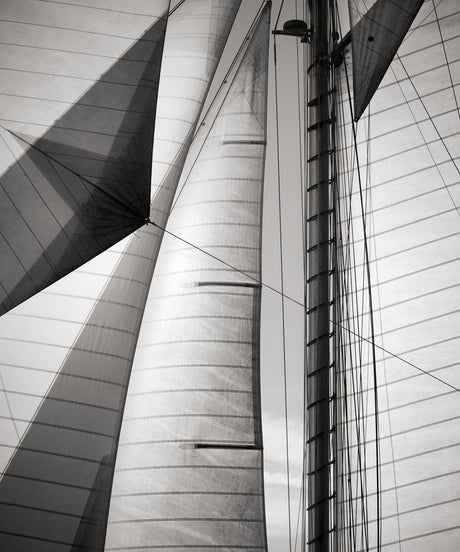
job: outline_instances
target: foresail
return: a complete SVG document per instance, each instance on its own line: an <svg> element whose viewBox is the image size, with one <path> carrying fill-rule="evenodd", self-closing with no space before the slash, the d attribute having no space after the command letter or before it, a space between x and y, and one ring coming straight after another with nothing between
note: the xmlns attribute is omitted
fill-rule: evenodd
<svg viewBox="0 0 460 552"><path fill-rule="evenodd" d="M349 58L338 82L341 89L339 140L340 225L339 272L343 298L337 320L342 386L339 418L343 437L339 474L343 483L339 490L341 507L340 538L342 543L356 542L359 549L376 549L377 504L380 500L381 550L396 552L454 550L460 541L459 460L460 413L458 360L459 356L460 299L459 286L460 215L459 162L460 153L459 116L454 84L459 82L460 14L456 0L446 0L435 7L431 1L425 3L374 98L370 115L357 124L357 149L353 144L352 122L348 113L347 79L352 78ZM380 489L377 497L372 351L366 269L363 219L368 237L375 332L379 421ZM358 181L358 162L361 176Z"/></svg>
<svg viewBox="0 0 460 552"><path fill-rule="evenodd" d="M400 2L393 0L376 0L369 2L362 0L348 0L350 15L352 49L353 57L354 111L354 117L357 121L365 110L393 59L395 54L424 1L425 0L407 0Z"/></svg>
<svg viewBox="0 0 460 552"><path fill-rule="evenodd" d="M229 80L220 99L222 103L215 118L207 118L196 138L202 145L190 171L181 182L181 193L171 215L159 257L146 308L128 394L116 467L107 538L106 550L265 550L262 475L262 445L259 396L260 240L262 187L266 131L265 127L269 22L269 6L266 6L250 40L246 42L234 78Z"/></svg>
<svg viewBox="0 0 460 552"><path fill-rule="evenodd" d="M85 3L52 3L10 0L1 3L2 60L0 135L0 237L0 315L83 264L143 225L149 214L152 145L160 68L169 0L135 3L129 11L118 11L106 6L89 6Z"/></svg>
<svg viewBox="0 0 460 552"><path fill-rule="evenodd" d="M0 543L7 550L103 550L114 463L125 396L145 302L163 233L160 228L149 225L37 295L2 318L0 324L2 354L1 437L0 458L3 477L0 483L1 520ZM239 5L239 0L205 0L192 3L196 10L190 9L190 3L182 4L169 18L158 104L156 137L161 141L173 143L173 148L167 151L159 145L154 148L154 193L150 215L160 226L165 225L185 157L200 110ZM193 29L199 30L199 41L195 40ZM195 73L187 72L193 63ZM174 115L183 119L174 122Z"/></svg>

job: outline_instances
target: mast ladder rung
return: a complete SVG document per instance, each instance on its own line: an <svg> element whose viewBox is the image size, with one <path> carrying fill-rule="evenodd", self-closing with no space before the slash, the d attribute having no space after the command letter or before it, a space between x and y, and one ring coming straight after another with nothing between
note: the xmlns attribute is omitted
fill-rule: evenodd
<svg viewBox="0 0 460 552"><path fill-rule="evenodd" d="M324 274L332 275L336 272L335 271L334 269L328 269L317 273L317 274L314 275L307 279L307 283L309 283L319 278L318 277L318 276Z"/></svg>
<svg viewBox="0 0 460 552"><path fill-rule="evenodd" d="M329 215L333 213L333 210L329 208L329 209L322 210L307 218L306 221L307 223L313 221L319 217L319 216L327 214ZM326 241L322 242L317 242L320 243L326 243Z"/></svg>
<svg viewBox="0 0 460 552"><path fill-rule="evenodd" d="M326 501L329 501L335 498L336 497L336 493L334 492L333 494L321 499L307 507L307 511L309 511L313 509L318 505Z"/></svg>
<svg viewBox="0 0 460 552"><path fill-rule="evenodd" d="M324 371L324 370L333 368L335 365L335 363L333 361L332 363L319 368L309 373L307 373L307 378L309 377L313 377L319 373L320 372Z"/></svg>
<svg viewBox="0 0 460 552"><path fill-rule="evenodd" d="M314 538L308 541L307 540L307 545L309 545L320 539L322 539L324 536L329 535L335 531L336 530L335 527L333 527L326 532L322 533ZM307 509L308 511L308 508Z"/></svg>
<svg viewBox="0 0 460 552"><path fill-rule="evenodd" d="M316 474L314 473L318 473L323 470L327 468L328 468L336 463L336 460L334 459L333 459L326 464L323 464L321 467L317 468L306 473L307 477Z"/></svg>
<svg viewBox="0 0 460 552"><path fill-rule="evenodd" d="M323 125L335 123L336 119L337 118L333 117L331 118L324 119L313 124L308 127L307 128L307 132L310 132L317 129L318 128Z"/></svg>
<svg viewBox="0 0 460 552"><path fill-rule="evenodd" d="M325 183L326 183L330 185L334 183L335 183L335 178L331 178L326 181L321 181L317 183L315 183L311 185L306 188L307 194L315 189L316 189L321 185Z"/></svg>
<svg viewBox="0 0 460 552"><path fill-rule="evenodd" d="M325 94L322 94L314 98L308 102L307 101L307 106L309 107L313 107L317 105L318 105L319 101L331 95L336 92L336 88L333 88Z"/></svg>
<svg viewBox="0 0 460 552"><path fill-rule="evenodd" d="M335 152L335 148L331 148L333 149L326 150L323 152L321 152L307 159L307 163L310 163L318 159L322 156L326 155L330 155L334 153Z"/></svg>

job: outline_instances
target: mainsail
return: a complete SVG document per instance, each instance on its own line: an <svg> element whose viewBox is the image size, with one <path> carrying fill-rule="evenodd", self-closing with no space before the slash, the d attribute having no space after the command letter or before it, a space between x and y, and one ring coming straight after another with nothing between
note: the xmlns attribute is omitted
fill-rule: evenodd
<svg viewBox="0 0 460 552"><path fill-rule="evenodd" d="M144 2L127 12L67 3L2 2L2 69L0 130L1 142L0 252L2 259L0 267L0 315L85 263L143 225L149 214L152 146L160 68L169 0L152 3Z"/></svg>
<svg viewBox="0 0 460 552"><path fill-rule="evenodd" d="M200 146L191 168L181 182L181 192L170 217L148 299L131 378L119 446L107 536L107 550L176 549L265 549L259 385L260 257L262 190L264 164L269 20L268 4L240 56L235 73L216 100L219 109L212 107L196 138Z"/></svg>
<svg viewBox="0 0 460 552"><path fill-rule="evenodd" d="M339 422L343 427L340 457L339 519L340 541L345 549L375 549L377 522L381 528L381 550L401 551L454 550L460 541L458 498L459 480L458 450L460 430L458 359L459 297L458 289L459 213L459 115L454 84L458 82L459 59L458 4L453 0L435 6L426 1L370 105L370 112L356 127L356 148L349 104L353 63L348 55L339 75L338 133L340 198L337 207L340 224L337 231L341 295L336 330L340 336L341 381ZM379 424L377 436L373 419L377 406L374 402L371 315L364 243L367 238L375 331ZM376 470L376 445L381 459ZM380 521L376 519L378 501L380 505Z"/></svg>

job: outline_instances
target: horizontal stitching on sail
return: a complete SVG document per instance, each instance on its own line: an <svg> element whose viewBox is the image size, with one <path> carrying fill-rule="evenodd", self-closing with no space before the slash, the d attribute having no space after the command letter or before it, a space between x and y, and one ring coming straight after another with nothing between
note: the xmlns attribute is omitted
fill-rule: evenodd
<svg viewBox="0 0 460 552"><path fill-rule="evenodd" d="M90 82L94 82L97 80L98 84L109 84L119 86L123 86L136 88L146 88L151 90L153 86L149 86L138 83L136 84L126 83L111 81L106 81L101 79L95 78L80 77L69 75L56 74L47 72L27 70L23 69L19 69L6 67L0 67L0 70L17 72L21 73L32 74L37 74L75 80L80 80ZM157 83L154 81L146 81L144 78L144 82L150 82L155 85ZM39 125L42 126L47 126L45 125Z"/></svg>
<svg viewBox="0 0 460 552"><path fill-rule="evenodd" d="M60 516L68 517L80 520L89 522L96 523L92 517L85 516L80 514L75 514L68 512L49 509L41 507L36 507L28 505L16 503L14 502L0 501L0 503L7 506L19 508L36 511L48 513Z"/></svg>
<svg viewBox="0 0 460 552"><path fill-rule="evenodd" d="M179 444L179 448L185 448L180 446L188 444L195 445L196 439L187 439L181 438L179 439L161 439L138 441L130 441L120 442L119 446L122 447L122 446L126 447L133 446L159 444ZM218 443L226 445L245 445L249 446L254 447L253 441L249 442L243 442L240 440L235 441L223 440L213 440L212 442L213 444ZM262 449L258 448L252 450L256 450L260 451ZM210 465L211 468L216 466Z"/></svg>
<svg viewBox="0 0 460 552"><path fill-rule="evenodd" d="M69 131L78 132L94 135L105 136L111 138L119 138L128 139L136 135L135 131L118 130L120 131L116 134L111 134L99 131L76 128L67 127L63 127L53 124L52 127L53 129ZM10 123L26 124L29 125L42 127L47 128L51 128L51 124L45 124L28 121L24 121L12 119L0 118L0 121L6 121ZM120 137L120 133L124 133L124 136ZM57 157L60 155L58 153ZM106 178L105 180L110 180ZM54 160L53 158L50 159Z"/></svg>
<svg viewBox="0 0 460 552"><path fill-rule="evenodd" d="M85 271L78 271L78 273L88 275L104 277L111 280L116 280L127 281L138 284L143 286L147 285L146 281L133 278L130 276L121 276L113 273L109 274L105 273L101 273ZM124 256L124 253L119 254Z"/></svg>
<svg viewBox="0 0 460 552"><path fill-rule="evenodd" d="M85 462L100 465L101 461L101 458L94 459L82 457L74 455L67 454L50 451L42 451L28 447L26 447L21 444L20 447L21 451L26 451L35 453L40 454L45 454L51 456L75 460L81 462ZM0 447L11 449L15 451L18 449L18 445L12 445L0 444ZM4 475L8 475L6 472Z"/></svg>
<svg viewBox="0 0 460 552"><path fill-rule="evenodd" d="M136 550L159 549L171 548L176 549L180 549L184 548L187 549L191 548L195 549L198 547L196 544L190 545L185 544L179 545L173 545L170 544L166 545L154 545L136 546L110 547L106 546L105 549L106 551L113 550L111 551ZM261 550L263 551L267 549L265 546L235 545L231 544L219 545L214 545L200 544L198 548L215 549L226 549Z"/></svg>
<svg viewBox="0 0 460 552"><path fill-rule="evenodd" d="M59 377L66 377L85 380L91 382L100 383L104 383L122 388L126 386L125 384L110 380L77 374L66 373L64 372L59 372ZM40 368L26 367L19 367L28 370L35 370L41 372L56 374L56 370L44 370ZM17 393L22 393L21 391Z"/></svg>
<svg viewBox="0 0 460 552"><path fill-rule="evenodd" d="M80 300L81 299L89 300L89 301L101 303L113 304L122 306L134 309L139 311L142 310L140 307L127 303L110 300L102 298L85 296L79 296L71 294L61 293L48 291L44 290L41 295L49 295L67 297Z"/></svg>
<svg viewBox="0 0 460 552"><path fill-rule="evenodd" d="M178 495L208 495L231 496L253 496L258 497L262 496L262 493L256 492L240 492L218 491L159 491L157 492L153 491L151 492L129 493L112 494L112 497L117 497L146 496Z"/></svg>
<svg viewBox="0 0 460 552"><path fill-rule="evenodd" d="M12 43L0 41L0 45L6 45L21 48L29 48L35 50L40 50L64 53L67 54L72 54L88 56L98 58L108 59L116 61L120 61L120 57L112 56L101 54L71 50L66 50L59 48L54 48L35 45ZM123 62L131 62L142 63L146 65L155 65L159 66L162 64L158 62L146 60L129 58L123 58Z"/></svg>
<svg viewBox="0 0 460 552"><path fill-rule="evenodd" d="M139 37L129 37L94 31L85 30L68 27L64 27L53 25L49 25L37 23L20 21L4 19L0 19L0 22L13 23L24 25L35 26L61 30L77 32L85 34L92 34L101 36L105 36L113 38L117 38L125 40L132 42L146 42L154 44L159 44L159 41L152 40ZM165 18L163 16L157 19L160 20Z"/></svg>
<svg viewBox="0 0 460 552"><path fill-rule="evenodd" d="M158 319L152 320L144 320L142 324L154 324L160 322L164 322L178 320L205 319L230 320L251 321L251 318L247 316L242 316L220 315L188 315L183 316L178 316L166 317Z"/></svg>
<svg viewBox="0 0 460 552"><path fill-rule="evenodd" d="M206 248L211 249L222 249L239 250L243 250L250 251L259 250L259 248L255 246L243 246L219 244L195 244L185 247L179 247L165 251L164 254L173 254L177 252L188 251L197 247L204 249Z"/></svg>
<svg viewBox="0 0 460 552"><path fill-rule="evenodd" d="M133 371L137 372L141 372L145 371L169 369L182 368L192 369L193 368L209 368L213 369L217 368L234 369L252 370L252 366L233 365L214 363L209 364L174 364L162 366L155 366L143 368L138 368Z"/></svg>
<svg viewBox="0 0 460 552"><path fill-rule="evenodd" d="M92 491L93 489L91 486L87 487L85 486L55 481L47 479L41 478L36 478L31 476L27 476L15 474L6 473L2 476L5 477L30 481L34 481L40 483L45 483L62 487L78 489L88 491ZM100 464L100 459L96 462Z"/></svg>
<svg viewBox="0 0 460 552"><path fill-rule="evenodd" d="M452 449L456 447L460 446L460 443L457 443L439 447L414 454L402 457L396 458L396 457L390 460L385 462L381 462L379 465L380 468L384 466L391 465L418 457L425 456L446 450ZM375 469L375 464L368 464L366 468L368 470ZM350 474L354 475L360 472L359 468L358 470L350 470Z"/></svg>
<svg viewBox="0 0 460 552"><path fill-rule="evenodd" d="M380 262L383 260L421 248L453 238L457 237L460 233L459 231L454 233L445 235L435 239L422 242L413 246L398 250L388 254L377 257L379 258L370 259L370 263ZM336 247L339 249L347 249L350 244L341 244ZM350 267L343 268L339 267L340 272L346 272L350 271ZM361 268L365 266L363 262L358 264L355 264L355 268ZM383 308L381 307L378 309L374 308L374 312ZM353 292L350 292L345 295L349 295Z"/></svg>
<svg viewBox="0 0 460 552"><path fill-rule="evenodd" d="M10 313L10 316L15 317L20 317L30 319L36 319L52 321L61 322L68 324L78 325L83 326L86 328L90 327L95 328L106 330L119 332L124 334L133 335L137 336L137 332L133 332L122 328L118 328L109 326L102 324L98 324L87 322L78 321L67 319L28 314L16 313L14 311Z"/></svg>
<svg viewBox="0 0 460 552"><path fill-rule="evenodd" d="M79 3L78 4L66 2L61 2L54 0L39 0L39 1L48 3L52 3L67 6L72 5L70 6L75 6L92 9L93 10L97 10L107 12L113 12L118 14L139 16L146 17L152 17L162 19L164 18L164 16L160 16L150 13L129 12L116 9L109 9L111 8L93 6Z"/></svg>
<svg viewBox="0 0 460 552"><path fill-rule="evenodd" d="M139 523L162 522L206 522L240 522L249 523L247 522L261 523L265 520L261 519L241 518L221 518L217 517L205 518L191 518L186 517L182 518L152 518L140 519L120 520L116 521L112 520L110 524L120 524Z"/></svg>
<svg viewBox="0 0 460 552"><path fill-rule="evenodd" d="M184 274L197 274L195 273L203 274L203 267L181 270L170 272L155 273L155 279L159 277L170 277L171 275ZM234 269L226 268L224 265L222 268L216 267L206 267L205 270L208 274L208 272L229 273L234 274ZM259 272L254 270L253 271L249 271L254 273ZM247 273L248 271L243 271Z"/></svg>
<svg viewBox="0 0 460 552"><path fill-rule="evenodd" d="M130 396L135 396L156 394L171 393L196 392L212 393L232 393L249 394L253 394L253 391L245 390L236 390L216 388L217 389L207 388L185 388L183 389L172 389L156 390L146 391L135 393L130 393Z"/></svg>
<svg viewBox="0 0 460 552"><path fill-rule="evenodd" d="M178 344L197 343L208 343L236 345L253 345L252 341L234 340L227 340L223 339L219 340L215 339L187 339L189 340L181 339L169 341L154 342L146 344L138 345L137 349L141 348L172 345L177 346Z"/></svg>
<svg viewBox="0 0 460 552"><path fill-rule="evenodd" d="M159 300L172 298L181 297L199 296L207 294L216 295L237 296L246 297L252 296L253 292L252 292L251 288L247 288L248 290L246 293L238 291L238 292L228 289L225 291L208 291L205 289L200 289L200 291L191 291L183 293L170 294L162 295L156 295L153 297L149 298L149 301ZM242 271L247 274L252 271ZM197 289L196 287L192 289Z"/></svg>
<svg viewBox="0 0 460 552"><path fill-rule="evenodd" d="M4 340L8 341L24 343L40 345L58 348L63 349L67 349L70 347L66 345L61 345L50 343L35 341L16 338L2 337L1 336L0 340ZM107 352L103 352L79 347L72 347L72 351L86 352L98 355L121 359L122 360L129 361L131 357L125 357L118 355L112 354Z"/></svg>
<svg viewBox="0 0 460 552"><path fill-rule="evenodd" d="M195 201L197 202L181 203L175 207L176 210L180 208L186 208L192 206L208 204L232 204L255 205L259 205L260 201L245 200L231 199L214 199L216 200Z"/></svg>
<svg viewBox="0 0 460 552"><path fill-rule="evenodd" d="M460 525L456 525L458 526L454 526L424 533L423 533L408 537L402 537L397 540L399 541L386 542L380 547L389 546L395 544L399 544L403 542L414 540L422 538L429 536L438 534L455 530L460 529ZM377 548L374 545L367 550L373 550Z"/></svg>
<svg viewBox="0 0 460 552"><path fill-rule="evenodd" d="M234 470L255 471L259 471L261 467L255 466L244 466L214 465L180 464L175 465L168 465L146 466L141 467L121 468L116 471L121 472L135 471L146 470L169 469L209 469L213 470L217 469ZM146 442L136 443L132 444L148 444L151 442L147 441Z"/></svg>
<svg viewBox="0 0 460 552"><path fill-rule="evenodd" d="M107 411L118 413L120 411L116 408L113 408L105 406L97 405L80 401L68 399L53 397L47 397L47 401L51 400L56 401L73 404L77 404L82 406L96 408ZM34 397L42 399L44 395L40 394L36 394L20 391L16 391L7 389L3 389L4 392L12 394L25 396Z"/></svg>
<svg viewBox="0 0 460 552"><path fill-rule="evenodd" d="M388 387L388 386L398 384L405 381L426 376L427 375L421 372L417 372L411 375L401 378L396 379L383 383L378 384L377 388L380 389ZM458 363L453 363L445 365L430 370L430 373L435 373L439 371L458 366ZM363 393L373 392L374 387L370 388L364 388ZM377 359L377 363L383 362L388 359Z"/></svg>
<svg viewBox="0 0 460 552"><path fill-rule="evenodd" d="M22 94L16 94L1 92L0 96L15 97L25 99L32 99L47 102L64 104L68 106L75 106L74 102L56 99L49 98L45 98L38 96L30 96ZM134 110L93 104L79 103L79 106L88 107L98 109L113 111L130 114L150 114L150 112Z"/></svg>
<svg viewBox="0 0 460 552"><path fill-rule="evenodd" d="M109 434L81 428L65 425L43 422L40 421L35 418L31 423L32 425L37 426L49 427L66 430L74 432L82 433L104 437L112 439L114 437L113 434ZM0 419L14 420L16 421L29 423L29 420L21 418L15 417L13 418L9 416L0 416ZM32 451L36 450L45 454L48 452L43 450L37 449L28 449ZM21 445L18 446L21 448Z"/></svg>
<svg viewBox="0 0 460 552"><path fill-rule="evenodd" d="M42 542L47 542L55 544L62 544L67 546L71 546L73 543L71 542L49 539L42 537L27 535L23 533L19 533L15 532L0 530L0 534L10 535L13 536L20 537L25 539L34 540Z"/></svg>
<svg viewBox="0 0 460 552"><path fill-rule="evenodd" d="M402 435L406 435L413 432L422 430L431 427L454 421L460 419L460 416L453 417L439 420L419 426L407 428L406 430L396 432L383 436L380 433L379 437L379 441L386 439L391 439ZM338 448L338 450L342 451L350 449L362 446L359 444L350 444L345 448ZM375 439L366 439L366 444L375 443ZM344 422L337 425L345 426L352 422L350 419L348 422Z"/></svg>
<svg viewBox="0 0 460 552"><path fill-rule="evenodd" d="M186 229L210 227L230 227L253 228L259 228L259 224L245 223L234 222L224 221L220 221L216 222L208 222L204 223L192 224L180 226L174 226L174 231Z"/></svg>
<svg viewBox="0 0 460 552"><path fill-rule="evenodd" d="M250 415L236 415L216 414L212 413L194 414L185 414L170 414L154 415L144 416L128 417L124 418L123 422L150 419L175 418L220 418L243 419L252 420L254 416ZM4 418L10 419L8 416Z"/></svg>
<svg viewBox="0 0 460 552"><path fill-rule="evenodd" d="M379 415L389 413L391 414L393 411L405 408L433 400L437 399L457 393L457 391L453 390L447 392L429 396L422 399L420 399L406 403L401 404L387 409L379 409ZM374 412L369 414L361 414L361 420L374 416ZM371 392L371 390L366 390L362 393ZM352 422L357 420L353 419Z"/></svg>

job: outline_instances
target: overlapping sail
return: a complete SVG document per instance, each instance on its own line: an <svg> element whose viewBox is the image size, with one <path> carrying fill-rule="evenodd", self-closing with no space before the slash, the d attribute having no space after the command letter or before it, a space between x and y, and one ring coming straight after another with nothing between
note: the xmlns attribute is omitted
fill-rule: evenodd
<svg viewBox="0 0 460 552"><path fill-rule="evenodd" d="M107 4L89 6L85 3L18 2L12 0L1 3L2 56L1 60L0 167L0 256L0 315L94 257L144 224L149 212L152 147L160 68L169 0L135 2L129 11L115 10Z"/></svg>
<svg viewBox="0 0 460 552"><path fill-rule="evenodd" d="M372 1L356 0L348 0L350 15L352 49L353 57L354 113L356 121L360 118L380 83L402 41L424 1L425 0L407 0L400 2L393 0L376 0Z"/></svg>
<svg viewBox="0 0 460 552"><path fill-rule="evenodd" d="M340 541L344 550L373 549L377 546L377 502L380 506L380 538L382 551L454 550L460 541L459 513L459 457L460 413L458 363L458 330L459 324L458 261L460 223L459 158L460 154L459 115L457 102L459 75L459 7L455 0L434 4L425 2L371 104L370 115L357 124L357 148L353 143L352 123L348 114L347 80L351 78L350 59L341 73L342 100L338 107L341 120L339 131L340 215L339 283L343 297L337 319L342 369L340 415L343 439L339 465ZM368 241L375 330L379 422L378 441L374 424L373 355L368 340L372 340L366 259L364 249L364 223ZM376 444L379 448L379 490L376 469Z"/></svg>
<svg viewBox="0 0 460 552"><path fill-rule="evenodd" d="M264 526L259 386L260 254L262 183L264 165L269 17L269 6L266 5L250 40L246 42L233 77L229 79L217 100L219 106L214 116L207 117L196 138L200 146L181 183L181 193L170 217L149 295L133 368L119 445L107 537L106 550L192 550L229 549L266 550Z"/></svg>
<svg viewBox="0 0 460 552"><path fill-rule="evenodd" d="M2 469L4 473L0 485L1 517L0 542L10 550L102 550L119 432L127 385L146 298L162 235L158 227L150 226L139 231L129 240L121 243L3 317L0 326L2 350ZM154 149L154 180L151 216L160 226L165 224L183 163L202 104L239 5L239 0L204 0L178 7L169 19L157 113L157 142ZM194 64L194 75L188 71Z"/></svg>

